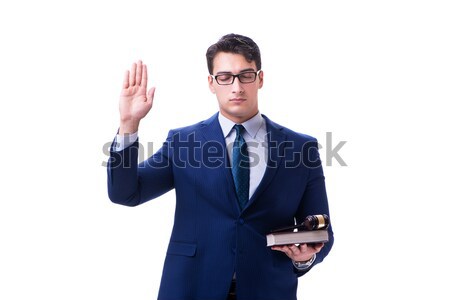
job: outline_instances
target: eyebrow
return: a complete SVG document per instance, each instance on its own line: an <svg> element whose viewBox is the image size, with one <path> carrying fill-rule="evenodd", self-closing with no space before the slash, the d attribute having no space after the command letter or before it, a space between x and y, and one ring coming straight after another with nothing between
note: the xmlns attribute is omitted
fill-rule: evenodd
<svg viewBox="0 0 450 300"><path fill-rule="evenodd" d="M256 71L252 68L249 68L241 70L240 69L239 73L236 74L240 74L246 72L254 72ZM232 74L232 72L226 71L220 71L216 73L216 75L225 74Z"/></svg>

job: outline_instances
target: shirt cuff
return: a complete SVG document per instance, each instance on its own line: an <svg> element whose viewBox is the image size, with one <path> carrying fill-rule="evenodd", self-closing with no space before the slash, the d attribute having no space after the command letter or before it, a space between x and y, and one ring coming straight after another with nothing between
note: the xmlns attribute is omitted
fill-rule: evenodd
<svg viewBox="0 0 450 300"><path fill-rule="evenodd" d="M305 262L299 262L293 261L293 264L295 268L302 271L306 270L311 267L311 266L314 262L316 258L316 254L314 254L311 258L311 259Z"/></svg>
<svg viewBox="0 0 450 300"><path fill-rule="evenodd" d="M138 132L134 132L136 133L120 135L116 135L115 144L114 142L114 147L112 147L112 151L118 152L121 151L130 146L135 142L137 141L138 137Z"/></svg>

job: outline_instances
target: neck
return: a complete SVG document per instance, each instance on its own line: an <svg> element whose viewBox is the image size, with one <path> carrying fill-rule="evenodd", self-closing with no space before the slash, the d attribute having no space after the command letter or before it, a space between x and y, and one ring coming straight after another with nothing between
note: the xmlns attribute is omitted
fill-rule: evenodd
<svg viewBox="0 0 450 300"><path fill-rule="evenodd" d="M224 116L224 117L237 124L241 124L251 119L259 113L259 111L255 111L257 112L251 115L243 116L233 116L226 113L222 111L219 112Z"/></svg>

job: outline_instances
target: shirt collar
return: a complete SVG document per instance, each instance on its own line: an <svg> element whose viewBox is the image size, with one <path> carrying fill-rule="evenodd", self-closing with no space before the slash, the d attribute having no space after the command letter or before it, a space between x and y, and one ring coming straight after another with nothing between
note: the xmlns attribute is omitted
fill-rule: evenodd
<svg viewBox="0 0 450 300"><path fill-rule="evenodd" d="M258 112L255 116L241 124L245 129L248 134L253 138L255 138L264 121L264 120L260 112ZM219 113L218 117L219 123L222 129L224 137L226 138L230 133L236 123L235 123L224 116L220 113Z"/></svg>

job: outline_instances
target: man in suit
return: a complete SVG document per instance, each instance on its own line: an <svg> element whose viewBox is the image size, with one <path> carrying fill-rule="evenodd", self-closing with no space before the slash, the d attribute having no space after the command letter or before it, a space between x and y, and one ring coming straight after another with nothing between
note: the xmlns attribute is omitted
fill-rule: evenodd
<svg viewBox="0 0 450 300"><path fill-rule="evenodd" d="M163 300L296 300L297 279L323 260L332 247L334 237L329 226L330 242L323 244L267 247L265 235L273 229L302 222L307 215L329 214L324 178L316 139L290 130L274 122L258 111L258 91L263 85L264 80L259 49L253 39L230 33L208 48L207 55L209 89L217 96L220 111L207 120L187 127L171 130L161 149L138 166L138 150L137 133L139 124L152 107L155 88L147 89L147 67L139 60L125 75L120 101L120 129L112 146L108 166L108 190L110 199L115 203L131 206L136 206L174 189L176 193L176 208L173 229L167 250L158 299Z"/></svg>

